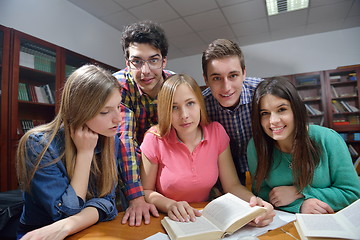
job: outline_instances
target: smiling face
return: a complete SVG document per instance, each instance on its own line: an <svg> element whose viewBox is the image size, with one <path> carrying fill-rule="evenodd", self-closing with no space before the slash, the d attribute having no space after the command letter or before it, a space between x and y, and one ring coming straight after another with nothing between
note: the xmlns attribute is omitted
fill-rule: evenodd
<svg viewBox="0 0 360 240"><path fill-rule="evenodd" d="M121 121L120 110L121 95L118 89L114 89L110 95L104 106L98 114L88 121L87 120L86 125L94 132L107 137L111 137L115 135L117 131L118 125Z"/></svg>
<svg viewBox="0 0 360 240"><path fill-rule="evenodd" d="M175 92L173 100L172 119L172 127L174 127L177 132L178 137L181 139L181 136L187 136L191 134L195 134L198 128L200 121L200 106L195 94L191 88L186 84L180 84L177 88Z"/></svg>
<svg viewBox="0 0 360 240"><path fill-rule="evenodd" d="M294 115L289 101L285 99L269 94L267 94L261 98L260 103L259 112L261 120L261 125L267 135L276 141L280 147L281 150L286 149L291 149L294 139L295 124L294 121Z"/></svg>
<svg viewBox="0 0 360 240"><path fill-rule="evenodd" d="M154 98L156 97L162 85L164 80L162 74L163 69L166 67L166 57L163 57L160 50L149 44L145 43L137 43L135 42L130 44L128 51L129 51L129 58L126 62L126 65L131 69L131 73L134 79L134 80L143 92ZM162 61L162 67L155 69L151 69L148 63L144 63L140 69L135 68L130 61L137 61L135 60L155 61Z"/></svg>
<svg viewBox="0 0 360 240"><path fill-rule="evenodd" d="M211 91L216 100L220 103L220 105L226 108L236 107L240 101L240 97L242 89L243 82L245 78L246 74L246 70L242 71L240 61L238 56L229 56L224 58L214 59L208 62L207 67L207 76L205 76L205 81L207 85L211 88Z"/></svg>

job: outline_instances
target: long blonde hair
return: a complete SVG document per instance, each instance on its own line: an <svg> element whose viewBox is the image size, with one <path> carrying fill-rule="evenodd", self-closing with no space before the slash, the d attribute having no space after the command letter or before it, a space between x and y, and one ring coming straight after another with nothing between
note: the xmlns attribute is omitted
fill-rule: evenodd
<svg viewBox="0 0 360 240"><path fill-rule="evenodd" d="M160 136L162 137L166 135L170 132L172 120L173 100L177 87L182 84L185 84L190 87L193 91L199 103L200 107L200 125L205 125L209 123L207 115L204 101L201 90L196 81L191 77L185 74L174 74L168 78L164 83L158 95L158 104L157 109L159 122L158 120L158 128Z"/></svg>
<svg viewBox="0 0 360 240"><path fill-rule="evenodd" d="M20 186L24 190L30 192L31 182L37 170L43 167L54 164L60 160L64 162L70 181L74 175L75 161L77 152L76 147L70 135L70 127L76 129L82 126L99 113L113 91L119 91L121 87L115 77L109 72L95 65L84 65L71 74L65 84L62 92L59 112L52 122L34 128L25 133L20 140L17 152L17 174ZM117 181L117 173L114 150L114 138L99 135L99 141L102 155L98 157L94 154L91 168L87 198L93 198L95 195L101 197L111 192ZM40 164L43 157L50 145L61 128L64 128L64 137L65 145L60 156L48 164L44 165ZM45 134L40 144L44 144L44 148L35 161L32 161L27 154L30 146L28 140L30 135L41 132ZM94 188L97 189L95 194Z"/></svg>

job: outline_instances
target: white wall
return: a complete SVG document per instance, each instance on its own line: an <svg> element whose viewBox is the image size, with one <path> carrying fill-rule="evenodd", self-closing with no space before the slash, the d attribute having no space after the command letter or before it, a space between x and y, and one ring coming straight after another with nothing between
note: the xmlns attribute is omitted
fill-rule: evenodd
<svg viewBox="0 0 360 240"><path fill-rule="evenodd" d="M120 44L121 32L106 24L66 0L0 0L0 24L23 32L81 54L119 68L124 66L123 52Z"/></svg>
<svg viewBox="0 0 360 240"><path fill-rule="evenodd" d="M104 23L66 0L0 0L0 24L26 33L100 61L119 68L124 67L124 60L120 42L121 32ZM333 69L339 66L360 64L360 27L348 29L265 43L243 46L248 76L265 77L322 70ZM193 55L193 56L170 60L166 68L179 72L187 73L195 78L200 85L204 85L201 67L201 55Z"/></svg>
<svg viewBox="0 0 360 240"><path fill-rule="evenodd" d="M315 71L333 69L342 66L360 64L360 27L312 35L258 44L250 45L242 47L245 57L245 62L247 70L247 76L267 77ZM201 60L201 54L168 61L168 68L176 72L187 73L196 79L200 85L205 85L202 75Z"/></svg>

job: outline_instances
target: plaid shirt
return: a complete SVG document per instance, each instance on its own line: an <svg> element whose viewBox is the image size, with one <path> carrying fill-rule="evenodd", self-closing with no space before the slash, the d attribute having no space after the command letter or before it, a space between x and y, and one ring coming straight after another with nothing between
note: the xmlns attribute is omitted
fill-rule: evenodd
<svg viewBox="0 0 360 240"><path fill-rule="evenodd" d="M253 95L256 87L262 79L258 78L251 78L247 77L243 82L242 91L239 104L236 108L232 110L222 107L212 94L210 88L205 89L203 93L209 118L213 121L217 121L221 123L230 137L230 147L235 166L238 174L244 174L248 169L248 165L246 152L247 144L252 136L251 123L251 104Z"/></svg>
<svg viewBox="0 0 360 240"><path fill-rule="evenodd" d="M119 165L119 170L121 177L121 186L125 189L125 194L129 200L145 195L140 181L140 175L139 168L141 155L139 146L143 140L144 134L149 128L157 123L157 108L156 99L152 99L146 94L144 94L134 81L128 68L126 68L113 74L118 80L123 89L121 93L122 97L122 112L121 110L122 120L119 129L120 134L121 154L122 159L118 159ZM171 71L164 70L163 75L164 79L173 74Z"/></svg>

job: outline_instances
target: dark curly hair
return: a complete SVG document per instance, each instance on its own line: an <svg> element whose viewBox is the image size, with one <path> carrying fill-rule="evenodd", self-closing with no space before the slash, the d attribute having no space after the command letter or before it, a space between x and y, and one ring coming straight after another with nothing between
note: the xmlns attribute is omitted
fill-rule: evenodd
<svg viewBox="0 0 360 240"><path fill-rule="evenodd" d="M148 20L143 21L131 24L125 27L121 37L123 51L125 56L125 60L129 58L129 48L130 44L134 42L139 43L147 43L153 46L161 51L162 57L166 57L168 53L168 42L163 29L158 24Z"/></svg>

